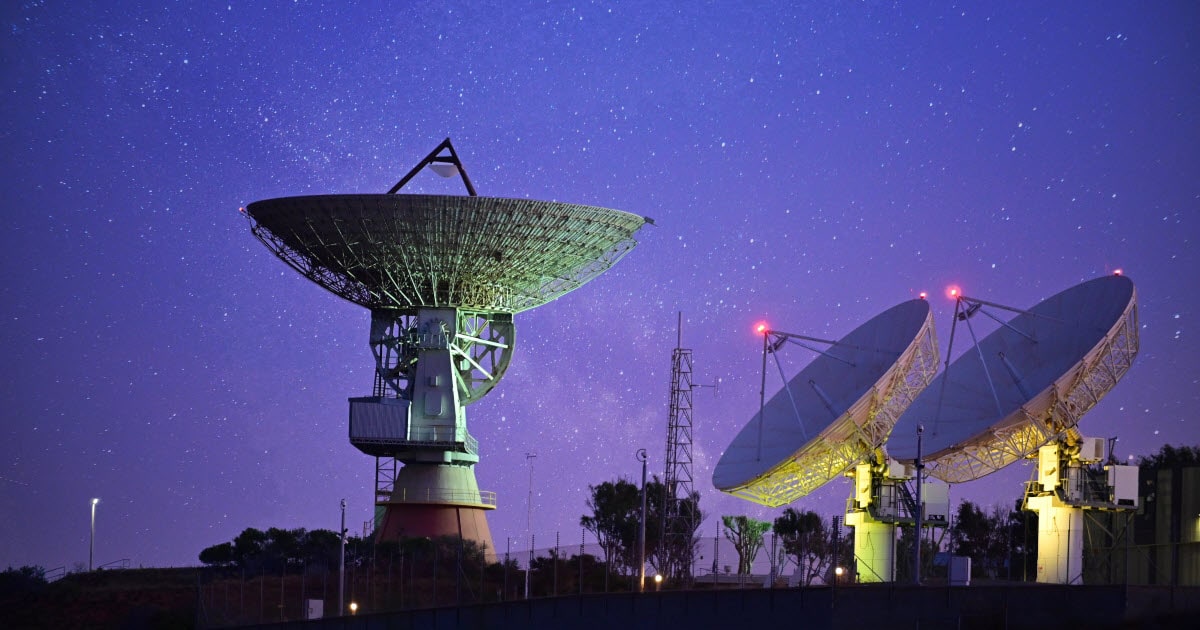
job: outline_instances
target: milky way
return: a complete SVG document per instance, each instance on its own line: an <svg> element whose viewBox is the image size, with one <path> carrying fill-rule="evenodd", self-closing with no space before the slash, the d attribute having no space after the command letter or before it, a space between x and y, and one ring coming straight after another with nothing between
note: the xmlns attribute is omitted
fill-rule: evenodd
<svg viewBox="0 0 1200 630"><path fill-rule="evenodd" d="M508 375L488 397L468 409L468 425L481 444L478 485L499 495L490 523L497 544L530 535L577 540L588 484L640 474L636 449L649 449L652 471L662 472L676 312L684 312L683 342L694 351L697 383L721 385L695 394L696 478L711 537L722 513L773 517L777 512L716 493L711 470L730 439L757 410L761 343L751 327L763 319L782 330L836 339L879 312L928 290L940 335L947 335L953 304L941 294L952 283L973 296L1022 308L1119 267L1138 284L1142 351L1129 375L1082 421L1084 434L1113 438L1122 459L1200 440L1200 349L1190 325L1199 314L1200 98L1197 10L1191 3L1005 3L989 9L935 6L716 3L672 9L649 3L415 3L411 8L191 3L110 9L83 3L5 3L2 40L4 229L0 289L5 374L0 392L0 565L74 566L87 560L90 499L97 496L96 564L128 558L133 566L195 565L198 551L251 527L336 528L343 496L351 524L370 520L374 466L347 442L347 397L369 394L373 382L367 312L302 279L255 240L238 208L258 199L301 194L382 192L448 135L481 195L588 203L652 217L636 249L609 272L577 291L517 317L517 349ZM987 506L1014 501L1031 470L1021 463L951 493ZM850 488L839 479L796 504L829 516L839 512ZM457 182L421 175L404 192L462 194ZM789 353L793 372L812 357Z"/></svg>

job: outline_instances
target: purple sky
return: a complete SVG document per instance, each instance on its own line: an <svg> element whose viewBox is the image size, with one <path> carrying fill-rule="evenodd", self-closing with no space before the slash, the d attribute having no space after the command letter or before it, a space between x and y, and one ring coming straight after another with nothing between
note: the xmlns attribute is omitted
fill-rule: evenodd
<svg viewBox="0 0 1200 630"><path fill-rule="evenodd" d="M757 411L760 345L750 326L765 317L778 329L835 339L892 305L929 290L944 352L953 304L940 296L950 282L974 296L1024 308L1083 280L1123 268L1139 288L1142 350L1132 371L1082 423L1084 434L1119 438L1120 456L1152 453L1164 443L1200 443L1200 346L1197 341L1200 216L1200 11L1193 2L1007 3L995 9L869 3L841 9L784 2L749 10L734 2L660 10L651 3L417 3L411 8L189 3L103 9L86 3L4 3L2 44L4 229L0 258L4 375L0 392L0 566L87 564L89 499L98 496L96 564L127 558L136 566L194 565L200 548L230 540L245 527L336 528L343 496L351 524L370 519L374 462L347 443L347 397L370 393L373 361L367 342L369 314L299 277L252 237L239 206L286 194L383 192L448 135L481 194L597 204L653 217L635 250L610 272L566 297L517 317L517 350L505 381L468 412L469 429L481 442L480 487L500 497L489 521L498 547L526 533L527 452L535 452L532 513L538 541L577 540L588 484L639 474L635 450L648 448L653 472L662 473L675 313L682 310L699 383L722 382L695 395L696 477L710 537L722 513L778 514L713 491L710 470L733 435ZM1019 465L951 493L987 505L1015 500L1030 468ZM830 516L840 509L850 487L841 479L795 504ZM458 183L423 174L404 191L460 194Z"/></svg>

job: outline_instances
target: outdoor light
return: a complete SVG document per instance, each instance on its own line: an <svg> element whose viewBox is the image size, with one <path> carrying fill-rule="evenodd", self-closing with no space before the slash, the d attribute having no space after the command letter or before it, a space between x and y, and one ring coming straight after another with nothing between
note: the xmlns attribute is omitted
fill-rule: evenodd
<svg viewBox="0 0 1200 630"><path fill-rule="evenodd" d="M448 178L458 174L459 170L455 164L451 163L444 163L436 162L429 165L431 170L441 177Z"/></svg>
<svg viewBox="0 0 1200 630"><path fill-rule="evenodd" d="M654 579L656 586L656 591L660 591L663 578L661 574L655 574Z"/></svg>
<svg viewBox="0 0 1200 630"><path fill-rule="evenodd" d="M351 602L349 606L352 615L356 614L358 608L358 604L354 602Z"/></svg>
<svg viewBox="0 0 1200 630"><path fill-rule="evenodd" d="M641 502L638 536L639 592L644 592L645 578L645 531L646 525L647 503L646 481L647 477L647 465L648 457L646 449L639 449L635 455L636 459L642 463Z"/></svg>
<svg viewBox="0 0 1200 630"><path fill-rule="evenodd" d="M339 571L339 580L338 597L339 615L343 614L344 610L345 564L345 547L347 531L345 525L345 519L346 501L343 497L340 502L341 512L341 527L339 532L340 546ZM352 611L356 606L352 603Z"/></svg>
<svg viewBox="0 0 1200 630"><path fill-rule="evenodd" d="M844 573L844 568L840 566L839 566L835 568L835 572L836 576L841 577Z"/></svg>
<svg viewBox="0 0 1200 630"><path fill-rule="evenodd" d="M89 564L88 566L89 572L93 570L94 542L95 534L95 522L96 506L100 500L99 498L91 498L91 523L89 545Z"/></svg>

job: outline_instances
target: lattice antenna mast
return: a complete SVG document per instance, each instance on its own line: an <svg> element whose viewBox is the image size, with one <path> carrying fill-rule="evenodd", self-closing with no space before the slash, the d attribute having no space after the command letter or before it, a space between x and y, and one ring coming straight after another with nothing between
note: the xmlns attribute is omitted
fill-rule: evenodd
<svg viewBox="0 0 1200 630"><path fill-rule="evenodd" d="M672 375L664 478L663 482L664 492L662 528L662 540L667 551L665 573L674 578L691 576L692 538L699 525L698 504L688 502L695 494L693 471L693 389L716 386L694 384L692 350L682 347L682 312L677 318L677 344L672 354Z"/></svg>

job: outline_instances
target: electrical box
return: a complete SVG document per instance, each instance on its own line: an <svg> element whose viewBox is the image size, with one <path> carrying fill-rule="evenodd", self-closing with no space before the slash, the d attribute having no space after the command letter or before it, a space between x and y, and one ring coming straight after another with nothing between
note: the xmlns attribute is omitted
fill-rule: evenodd
<svg viewBox="0 0 1200 630"><path fill-rule="evenodd" d="M1139 468L1136 466L1118 465L1105 466L1108 478L1108 485L1110 494L1109 502L1120 507L1137 508L1139 500L1138 491Z"/></svg>
<svg viewBox="0 0 1200 630"><path fill-rule="evenodd" d="M324 601L320 599L309 599L305 602L307 603L306 612L306 619L318 619L323 617L323 609Z"/></svg>
<svg viewBox="0 0 1200 630"><path fill-rule="evenodd" d="M949 584L952 586L969 586L971 574L971 558L964 556L951 556L949 568Z"/></svg>
<svg viewBox="0 0 1200 630"><path fill-rule="evenodd" d="M1106 446L1104 438L1083 438L1080 447L1079 460L1084 463L1095 463L1105 460L1105 448Z"/></svg>
<svg viewBox="0 0 1200 630"><path fill-rule="evenodd" d="M1058 487L1060 474L1060 465L1059 448L1057 444L1051 443L1040 448L1038 452L1038 471L1040 484L1043 492L1052 492Z"/></svg>
<svg viewBox="0 0 1200 630"><path fill-rule="evenodd" d="M855 471L853 476L855 485L855 500L857 509L866 509L871 503L871 473L869 464L859 464L855 466Z"/></svg>
<svg viewBox="0 0 1200 630"><path fill-rule="evenodd" d="M890 457L887 461L888 465L888 470L887 477L894 479L907 479L915 476L915 471L910 464L903 463Z"/></svg>
<svg viewBox="0 0 1200 630"><path fill-rule="evenodd" d="M935 482L922 483L922 499L925 506L925 519L944 522L948 521L949 505L949 484Z"/></svg>

